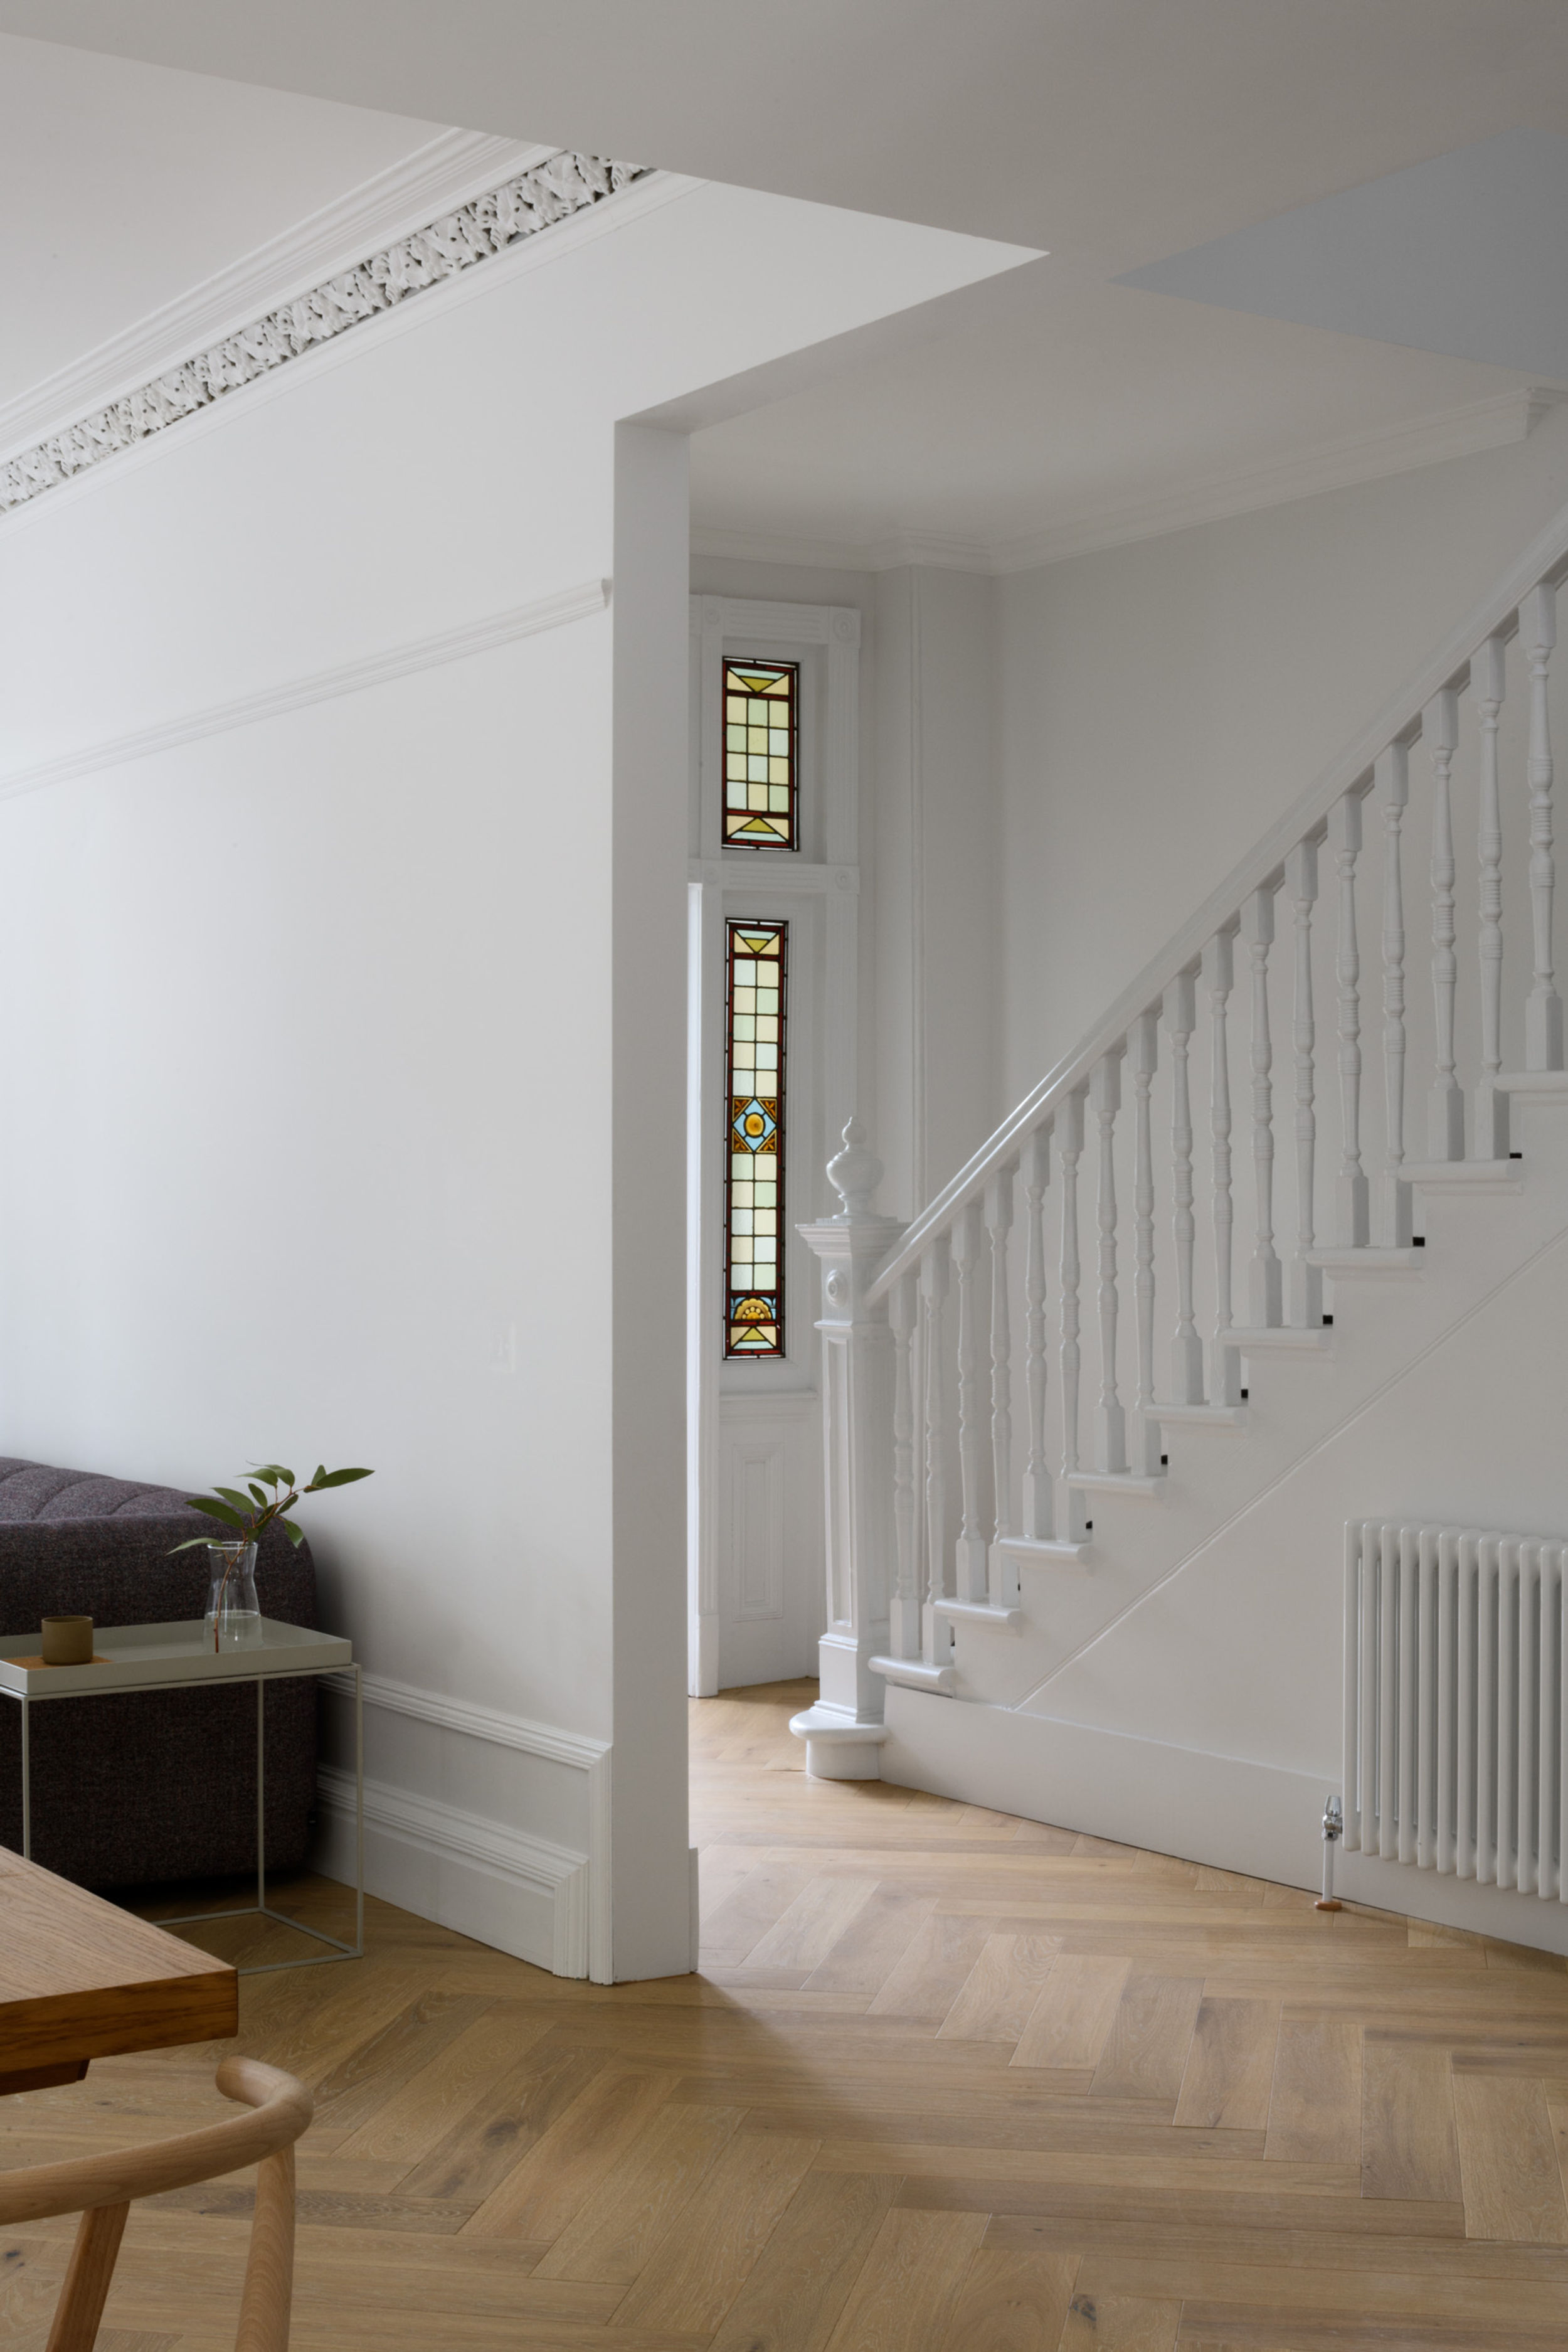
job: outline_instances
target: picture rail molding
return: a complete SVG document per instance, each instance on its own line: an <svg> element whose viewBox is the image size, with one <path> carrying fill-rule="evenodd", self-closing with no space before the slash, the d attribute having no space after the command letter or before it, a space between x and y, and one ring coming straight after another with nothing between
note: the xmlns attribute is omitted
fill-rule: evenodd
<svg viewBox="0 0 1568 2352"><path fill-rule="evenodd" d="M133 761L151 755L460 659L601 613L611 604L612 582L601 577L559 590L521 604L318 672L68 751L0 775L0 801Z"/></svg>

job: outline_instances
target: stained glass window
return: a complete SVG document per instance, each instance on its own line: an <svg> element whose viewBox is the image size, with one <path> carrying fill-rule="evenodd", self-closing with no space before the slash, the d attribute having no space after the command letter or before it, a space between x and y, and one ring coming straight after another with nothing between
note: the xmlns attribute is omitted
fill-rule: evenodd
<svg viewBox="0 0 1568 2352"><path fill-rule="evenodd" d="M784 1353L783 1286L785 992L788 924L781 922L730 920L727 925L728 980L727 1035L728 1117L727 1206L726 1356L777 1359Z"/></svg>
<svg viewBox="0 0 1568 2352"><path fill-rule="evenodd" d="M724 843L728 847L797 847L798 723L799 669L796 664L725 660L725 767Z"/></svg>

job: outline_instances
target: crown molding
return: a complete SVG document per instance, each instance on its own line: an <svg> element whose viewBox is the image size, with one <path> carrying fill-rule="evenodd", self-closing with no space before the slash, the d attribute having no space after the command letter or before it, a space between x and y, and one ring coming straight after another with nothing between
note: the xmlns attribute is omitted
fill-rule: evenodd
<svg viewBox="0 0 1568 2352"><path fill-rule="evenodd" d="M690 547L693 556L873 573L915 564L984 573L993 569L991 552L984 544L919 534L894 534L862 542L693 526Z"/></svg>
<svg viewBox="0 0 1568 2352"><path fill-rule="evenodd" d="M1496 394L1418 420L1338 438L1301 453L1214 475L1173 492L1083 513L992 548L990 568L1000 574L1013 573L1258 510L1523 441L1547 411L1568 399L1568 388L1531 385Z"/></svg>
<svg viewBox="0 0 1568 2352"><path fill-rule="evenodd" d="M423 305L415 299L472 277L495 257L534 249L550 233L595 210L622 189L654 177L642 166L559 150L297 295L53 435L0 463L0 515L31 507L47 492L71 484L114 457L142 447L173 425L209 412L251 384L274 379L279 370L335 344L361 327Z"/></svg>
<svg viewBox="0 0 1568 2352"><path fill-rule="evenodd" d="M598 578L456 627L415 639L362 658L284 682L262 691L191 712L174 719L102 740L0 775L0 802L183 746L193 741L460 659L603 612L611 601L612 583Z"/></svg>
<svg viewBox="0 0 1568 2352"><path fill-rule="evenodd" d="M443 213L548 158L554 149L451 130L113 337L0 405L0 463L183 362L195 350L222 340L276 306L298 297L362 254L405 236Z"/></svg>
<svg viewBox="0 0 1568 2352"><path fill-rule="evenodd" d="M1483 451L1521 442L1552 407L1568 401L1568 388L1530 384L1419 419L1333 440L1293 456L1227 471L1155 497L1087 509L1016 539L982 543L917 534L894 534L868 542L693 528L694 556L876 573L908 564L969 572L1009 575Z"/></svg>
<svg viewBox="0 0 1568 2352"><path fill-rule="evenodd" d="M112 454L53 488L48 495L0 512L0 534L7 536L46 523L70 504L191 446L200 438L314 381L319 374L366 357L402 334L435 324L450 310L494 292L537 268L553 265L602 236L614 234L667 205L683 200L707 184L651 168L614 197L559 223L548 236L521 239L496 257L483 272L471 269L429 288L418 302L405 301L364 321L354 336L339 335L303 352L287 365L243 384L183 419L179 434L157 433Z"/></svg>

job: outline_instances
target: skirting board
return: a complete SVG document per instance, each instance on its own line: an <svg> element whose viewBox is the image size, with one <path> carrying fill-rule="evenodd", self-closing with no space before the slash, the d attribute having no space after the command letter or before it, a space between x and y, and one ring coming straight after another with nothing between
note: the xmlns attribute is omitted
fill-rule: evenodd
<svg viewBox="0 0 1568 2352"><path fill-rule="evenodd" d="M1315 1889L1321 1883L1323 1798L1339 1788L1337 1775L1313 1776L1044 1717L888 1685L885 1715L891 1736L880 1752L883 1780L1255 1877ZM1559 1954L1568 1954L1568 1906L1356 1853L1336 1853L1336 1891L1349 1901Z"/></svg>
<svg viewBox="0 0 1568 2352"><path fill-rule="evenodd" d="M589 1857L381 1781L367 1780L365 1790L366 1892L559 1976L584 1978L589 1974ZM323 1767L317 1779L321 1821L313 1864L327 1875L350 1885L354 1879L354 1783L351 1774Z"/></svg>

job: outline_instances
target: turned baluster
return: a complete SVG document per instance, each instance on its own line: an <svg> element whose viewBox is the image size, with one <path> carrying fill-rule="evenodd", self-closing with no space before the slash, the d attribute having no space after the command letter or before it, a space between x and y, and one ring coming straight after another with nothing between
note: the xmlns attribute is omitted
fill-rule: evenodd
<svg viewBox="0 0 1568 2352"><path fill-rule="evenodd" d="M1406 744L1392 744L1376 761L1374 786L1383 811L1385 834L1383 953L1385 1023L1383 1035L1386 1110L1386 1159L1380 1191L1381 1231L1385 1246L1407 1247L1411 1239L1410 1186L1403 1180L1406 1036L1404 983L1405 940L1401 866L1401 827L1408 793L1408 761Z"/></svg>
<svg viewBox="0 0 1568 2352"><path fill-rule="evenodd" d="M1315 840L1301 843L1285 861L1286 887L1292 903L1295 943L1293 1019L1297 1185L1297 1241L1291 1268L1291 1322L1301 1327L1315 1327L1322 1322L1322 1272L1311 1260L1315 1245L1315 1027L1312 996L1312 910L1318 895L1318 853Z"/></svg>
<svg viewBox="0 0 1568 2352"><path fill-rule="evenodd" d="M1251 968L1251 1044L1253 1151L1256 1201L1256 1239L1249 1274L1249 1318L1255 1328L1272 1328L1281 1324L1282 1312L1281 1267L1274 1246L1272 1227L1273 1147L1271 1115L1271 1048L1268 990L1268 953L1274 936L1273 888L1266 887L1250 894L1244 909L1243 932Z"/></svg>
<svg viewBox="0 0 1568 2352"><path fill-rule="evenodd" d="M1026 1318L1026 1384L1029 1411L1029 1454L1022 1482L1022 1532L1025 1537L1048 1540L1053 1534L1053 1496L1045 1454L1047 1370L1044 1199L1049 1181L1050 1128L1036 1129L1025 1148L1023 1162L1027 1208L1025 1284Z"/></svg>
<svg viewBox="0 0 1568 2352"><path fill-rule="evenodd" d="M1120 1107L1121 1047L1103 1055L1095 1067L1091 1083L1091 1100L1099 1129L1098 1202L1098 1305L1101 1343L1101 1396L1096 1419L1097 1461L1101 1472L1118 1473L1127 1470L1124 1409L1119 1398L1116 1371L1116 1351L1118 1318L1116 1203L1113 1142L1115 1116Z"/></svg>
<svg viewBox="0 0 1568 2352"><path fill-rule="evenodd" d="M1510 1146L1510 1100L1496 1084L1501 1070L1502 869L1503 845L1499 753L1500 716L1505 694L1505 649L1500 635L1489 638L1472 661L1471 675L1478 711L1479 736L1479 818L1480 1045L1481 1074L1476 1088L1474 1113L1474 1151L1477 1159L1506 1159Z"/></svg>
<svg viewBox="0 0 1568 2352"><path fill-rule="evenodd" d="M1137 1396L1133 1467L1141 1475L1153 1475L1160 1468L1160 1429L1155 1414L1154 1382L1155 1307L1155 1196L1151 1124L1151 1091L1157 1058L1157 1012L1151 1009L1136 1018L1130 1032L1131 1061L1134 1085L1134 1219L1135 1250L1134 1300L1137 1338Z"/></svg>
<svg viewBox="0 0 1568 2352"><path fill-rule="evenodd" d="M924 1601L922 1632L925 1663L945 1665L953 1648L950 1623L935 1613L936 1602L952 1597L947 1576L943 1338L943 1309L948 1285L949 1251L946 1236L930 1244L921 1260L921 1288L923 1307L924 1403L923 1440L927 1587Z"/></svg>
<svg viewBox="0 0 1568 2352"><path fill-rule="evenodd" d="M1464 1157L1464 1105L1456 1075L1455 1017L1458 968L1456 954L1455 885L1457 871L1452 831L1451 768L1458 740L1458 694L1452 688L1438 691L1423 716L1423 731L1430 750L1433 793L1431 843L1432 938L1431 969L1434 997L1436 1075L1428 1100L1427 1157L1437 1161L1458 1160Z"/></svg>
<svg viewBox="0 0 1568 2352"><path fill-rule="evenodd" d="M1369 1192L1361 1154L1360 1124L1362 1069L1359 982L1360 968L1356 917L1356 862L1362 845L1362 795L1357 788L1344 793L1331 814L1328 835L1339 881L1336 971L1343 1150L1336 1187L1336 1237L1341 1247L1364 1247L1369 1240Z"/></svg>
<svg viewBox="0 0 1568 2352"><path fill-rule="evenodd" d="M1060 1274L1061 1312L1061 1382L1062 1396L1062 1471L1064 1481L1080 1467L1080 1296L1081 1265L1079 1248L1078 1172L1084 1135L1084 1095L1081 1089L1068 1097L1060 1116L1059 1142L1062 1176L1062 1194Z"/></svg>
<svg viewBox="0 0 1568 2352"><path fill-rule="evenodd" d="M1531 991L1526 1005L1525 1061L1530 1070L1559 1070L1563 1061L1563 1004L1554 984L1552 934L1554 877L1552 819L1553 772L1548 707L1549 664L1555 643L1555 590L1544 583L1531 592L1521 607L1520 632L1531 661L1529 777L1531 820L1530 882L1532 911L1533 973Z"/></svg>
<svg viewBox="0 0 1568 2352"><path fill-rule="evenodd" d="M922 1645L916 1500L915 1480L915 1423L913 1345L918 1310L917 1279L913 1268L903 1274L893 1286L889 1300L889 1318L894 1339L894 1509L896 1557L896 1586L890 1607L890 1644L894 1655L909 1659L920 1656Z"/></svg>
<svg viewBox="0 0 1568 2352"><path fill-rule="evenodd" d="M956 1555L957 1599L982 1601L987 1598L987 1547L982 1530L981 1496L980 1355L977 1303L982 1231L980 1204L974 1201L959 1213L954 1231L954 1260L958 1282L958 1439L961 1516Z"/></svg>
<svg viewBox="0 0 1568 2352"><path fill-rule="evenodd" d="M991 1279L990 1321L993 1534L997 1544L1014 1532L1011 1521L1011 1350L1008 1284L1008 1244L1012 1220L1013 1171L1008 1168L992 1178L987 1187L984 1219L989 1247ZM1016 1567L995 1549L990 1554L990 1582L999 1587L989 1595L999 1605L1010 1605L1011 1593L999 1589L1016 1585Z"/></svg>
<svg viewBox="0 0 1568 2352"><path fill-rule="evenodd" d="M1233 979L1232 934L1227 930L1212 937L1202 956L1202 973L1210 1005L1212 1044L1210 1117L1213 1175L1213 1213L1216 1282L1216 1318L1211 1363L1210 1402L1232 1406L1239 1401L1239 1354L1227 1340L1232 1323L1233 1212L1231 1177L1231 1110L1229 1091L1227 1016Z"/></svg>
<svg viewBox="0 0 1568 2352"><path fill-rule="evenodd" d="M1194 1307L1194 1263L1196 1230L1193 1160L1194 1138L1189 1084L1189 1050L1196 1022L1195 976L1190 972L1181 975L1164 993L1163 1011L1172 1051L1173 1107L1172 1111L1173 1221L1176 1268L1177 1319L1172 1344L1172 1399L1176 1403L1196 1404L1203 1401L1202 1342L1197 1328Z"/></svg>

